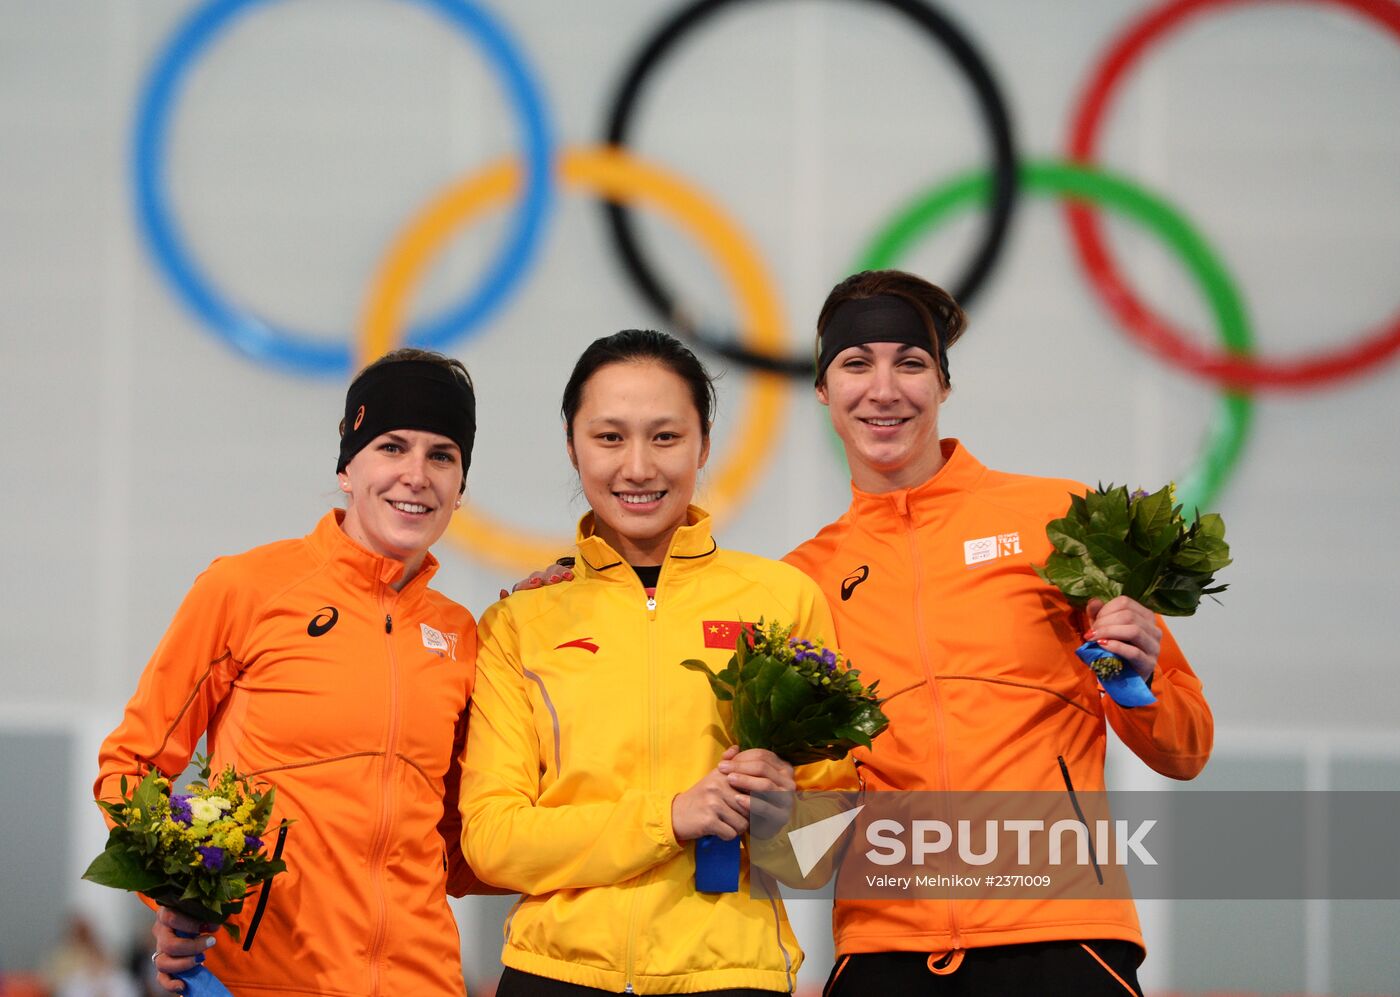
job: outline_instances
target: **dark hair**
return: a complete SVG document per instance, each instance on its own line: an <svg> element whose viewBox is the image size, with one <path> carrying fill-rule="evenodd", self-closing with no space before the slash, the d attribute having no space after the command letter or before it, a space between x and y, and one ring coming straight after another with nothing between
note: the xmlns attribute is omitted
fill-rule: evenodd
<svg viewBox="0 0 1400 997"><path fill-rule="evenodd" d="M456 379L474 392L474 384L465 365L459 360L437 352L413 347L401 347L383 355L360 370L351 382L351 388L371 371L389 364L408 361L416 361L434 364L450 371ZM347 421L342 417L338 427L339 436L344 436Z"/></svg>
<svg viewBox="0 0 1400 997"><path fill-rule="evenodd" d="M561 412L565 422L567 438L572 441L573 422L581 402L584 387L597 371L610 364L655 362L681 378L689 387L695 408L700 418L703 438L708 438L716 404L716 397L711 376L691 350L673 336L658 331L629 329L595 340L578 359L564 390Z"/></svg>
<svg viewBox="0 0 1400 997"><path fill-rule="evenodd" d="M886 295L898 296L910 304L922 319L926 328L944 387L951 387L946 352L963 334L967 327L967 316L949 292L912 273L898 270L871 270L857 273L845 278L832 289L822 307L817 322L816 344L818 355L821 351L822 336L835 309L846 301ZM944 334L938 334L940 325Z"/></svg>

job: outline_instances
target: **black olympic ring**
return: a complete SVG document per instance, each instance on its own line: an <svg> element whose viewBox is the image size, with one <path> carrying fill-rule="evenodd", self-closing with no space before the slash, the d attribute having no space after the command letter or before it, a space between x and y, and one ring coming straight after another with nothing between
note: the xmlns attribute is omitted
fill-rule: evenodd
<svg viewBox="0 0 1400 997"><path fill-rule="evenodd" d="M1017 193L1017 162L1008 107L986 63L965 34L946 16L922 0L871 0L889 6L908 17L947 52L972 85L990 139L993 157L991 200L979 246L963 274L950 284L954 297L965 306L975 299L1003 248ZM733 337L706 333L689 322L657 274L646 261L634 227L630 208L614 201L602 204L615 250L619 252L625 273L652 308L680 333L711 352L752 369L808 379L814 375L814 360L809 351L785 356L747 350ZM654 32L630 66L611 106L605 140L610 145L625 146L634 110L645 79L688 30L735 0L697 0L677 12Z"/></svg>

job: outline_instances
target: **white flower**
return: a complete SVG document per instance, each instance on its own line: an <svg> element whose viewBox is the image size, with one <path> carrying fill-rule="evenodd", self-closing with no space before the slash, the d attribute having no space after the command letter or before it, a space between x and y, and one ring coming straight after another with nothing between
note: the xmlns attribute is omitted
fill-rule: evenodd
<svg viewBox="0 0 1400 997"><path fill-rule="evenodd" d="M214 800L195 797L189 800L190 811L194 820L207 823L217 820L222 814L222 810L215 804Z"/></svg>
<svg viewBox="0 0 1400 997"><path fill-rule="evenodd" d="M219 808L222 811L227 811L232 809L233 804L226 798L219 796L212 796L206 798L208 802Z"/></svg>

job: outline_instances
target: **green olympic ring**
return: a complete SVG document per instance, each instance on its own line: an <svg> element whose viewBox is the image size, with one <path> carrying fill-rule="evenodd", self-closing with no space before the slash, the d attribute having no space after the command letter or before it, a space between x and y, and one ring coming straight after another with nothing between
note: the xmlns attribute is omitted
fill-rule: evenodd
<svg viewBox="0 0 1400 997"><path fill-rule="evenodd" d="M1245 357L1253 354L1253 336L1242 300L1220 260L1194 226L1183 215L1152 194L1121 177L1094 168L1051 161L1031 161L1018 167L1018 181L1025 192L1092 202L1125 215L1160 237L1180 258L1200 286L1215 317L1221 339L1230 355ZM986 171L964 173L923 193L898 210L859 256L855 270L890 268L918 239L926 236L955 212L987 203L992 184ZM1201 454L1177 482L1177 494L1188 518L1211 504L1241 456L1252 418L1253 402L1247 391L1224 390Z"/></svg>

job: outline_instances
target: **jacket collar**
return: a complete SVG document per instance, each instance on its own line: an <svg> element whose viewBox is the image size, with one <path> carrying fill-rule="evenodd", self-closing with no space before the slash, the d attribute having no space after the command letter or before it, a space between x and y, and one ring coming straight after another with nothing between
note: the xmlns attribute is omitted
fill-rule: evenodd
<svg viewBox="0 0 1400 997"><path fill-rule="evenodd" d="M708 562L717 553L717 545L712 536L710 515L698 506L690 505L687 510L686 524L678 528L672 538L662 568L668 577L692 570ZM595 515L590 511L580 519L577 534L578 557L585 575L629 581L636 577L621 556L604 540L595 533Z"/></svg>
<svg viewBox="0 0 1400 997"><path fill-rule="evenodd" d="M971 491L986 472L986 468L953 437L939 441L945 463L932 477L916 486L883 493L863 492L852 485L851 515L860 518L897 516L910 519L915 526L927 525L946 514L948 497Z"/></svg>
<svg viewBox="0 0 1400 997"><path fill-rule="evenodd" d="M307 536L307 541L338 574L352 584L371 590L381 585L389 588L399 577L404 569L401 562L375 553L357 543L341 528L345 513L343 509L331 509L318 523L312 533ZM428 551L417 574L404 588L403 592L423 588L437 570L440 562Z"/></svg>

